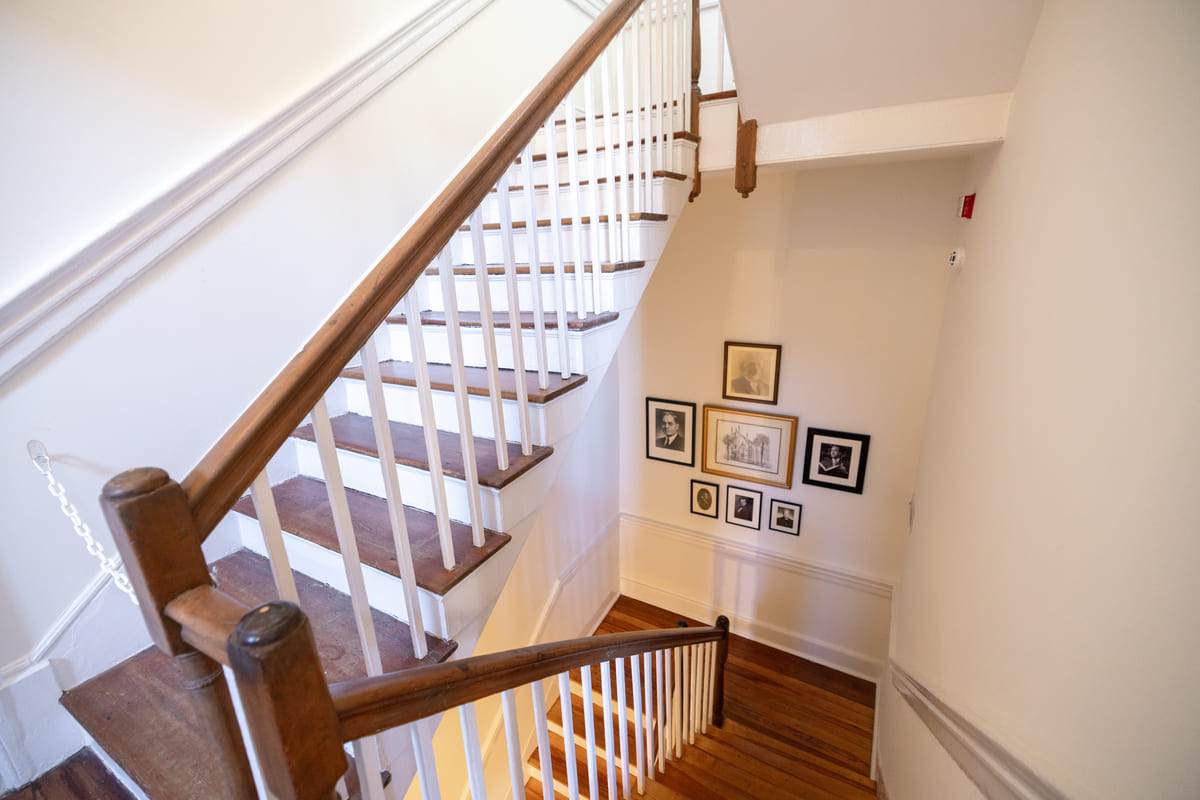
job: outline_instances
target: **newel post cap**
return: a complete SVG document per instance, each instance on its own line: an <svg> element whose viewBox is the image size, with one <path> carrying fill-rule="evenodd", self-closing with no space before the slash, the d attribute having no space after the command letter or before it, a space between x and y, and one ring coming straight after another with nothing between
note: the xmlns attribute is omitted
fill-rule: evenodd
<svg viewBox="0 0 1200 800"><path fill-rule="evenodd" d="M170 482L169 474L164 470L156 467L144 467L125 471L111 479L105 484L102 490L102 498L112 501L124 500L143 495L148 494L161 488Z"/></svg>

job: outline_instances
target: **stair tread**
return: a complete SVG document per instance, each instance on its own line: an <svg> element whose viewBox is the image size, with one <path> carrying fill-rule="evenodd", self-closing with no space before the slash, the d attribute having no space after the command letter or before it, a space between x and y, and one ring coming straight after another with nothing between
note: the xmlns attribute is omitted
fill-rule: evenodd
<svg viewBox="0 0 1200 800"><path fill-rule="evenodd" d="M444 595L511 540L511 536L486 529L483 547L474 547L470 526L452 521L451 528L456 565L452 570L444 569L435 515L405 505L404 511L417 586L439 595ZM283 530L313 542L330 551L340 552L325 483L315 478L298 476L273 487L273 495ZM387 500L348 488L346 493L360 558L366 564L396 577L401 577L394 544ZM253 500L246 495L234 506L235 510L257 520Z"/></svg>
<svg viewBox="0 0 1200 800"><path fill-rule="evenodd" d="M654 212L635 212L627 215L629 221L642 221L659 222L668 220L670 215ZM495 231L501 229L501 223L497 222L482 223L482 231ZM552 226L553 222L551 218L538 218L536 227L543 228L548 228ZM525 229L527 225L526 220L513 220L511 226L515 230ZM572 225L575 220L571 217L563 217L560 221L561 225L565 227ZM601 214L596 217L597 222L603 224L608 222L610 218L608 214ZM584 215L579 220L579 224L584 225L590 224L592 220L591 215ZM471 228L470 224L463 224L458 230L462 232L469 232ZM614 216L619 220L627 216L619 213Z"/></svg>
<svg viewBox="0 0 1200 800"><path fill-rule="evenodd" d="M601 264L601 273L606 274L637 270L645 266L645 260L630 261ZM455 265L452 272L456 276L475 276L476 269L474 265ZM505 274L505 268L503 264L492 264L488 263L487 268L489 276L501 276ZM550 262L545 262L538 265L542 275L553 275L556 266ZM514 264L517 275L528 275L530 271L530 264L526 263ZM575 263L564 263L564 272L568 274L575 274ZM437 276L439 272L437 266L430 266L424 273L428 276ZM584 274L590 274L590 268L585 267Z"/></svg>
<svg viewBox="0 0 1200 800"><path fill-rule="evenodd" d="M204 724L192 705L171 657L152 647L63 694L62 703L99 744L150 797L221 797L220 766L209 753ZM350 597L301 574L293 572L302 608L310 619L325 675L331 683L366 675L356 630L343 622L352 616ZM277 597L267 560L243 549L215 563L217 589L250 607ZM426 634L430 652L423 661L413 658L408 626L380 612L373 612L384 670L398 670L445 660L458 645Z"/></svg>
<svg viewBox="0 0 1200 800"><path fill-rule="evenodd" d="M538 386L538 372L525 371L524 378L529 403L543 404L564 394L588 381L586 375L574 375L564 379L560 373L550 372L549 377L549 386L544 390ZM380 363L380 371L383 382L397 385L416 386L415 365L410 362L391 360ZM487 369L482 367L465 367L468 394L485 397L490 396ZM453 391L453 373L450 365L428 363L430 381L433 389L439 391ZM502 398L516 400L517 375L513 369L502 369L498 371ZM365 380L363 367L350 367L342 371L342 377Z"/></svg>
<svg viewBox="0 0 1200 800"><path fill-rule="evenodd" d="M619 312L590 312L582 320L574 313L567 313L567 330L580 331L589 330L619 319ZM474 311L459 311L460 327L480 327L482 324L480 312ZM446 312L424 311L421 314L422 325L446 325ZM493 312L493 325L498 328L511 328L509 312ZM557 329L559 325L557 312L547 312L542 315L545 329ZM534 329L534 318L533 312L520 312L521 329ZM405 324L407 319L406 314L399 314L388 317L388 324Z"/></svg>
<svg viewBox="0 0 1200 800"><path fill-rule="evenodd" d="M699 135L686 131L677 131L672 134L671 139L698 143L700 139ZM657 134L641 138L641 144L656 143L661 139ZM632 149L634 145L633 139L627 138L625 145L617 145L617 149ZM534 153L532 159L533 163L546 160L546 153ZM585 156L589 153L586 145L581 147L577 146L576 156ZM566 159L571 154L566 150L559 150L555 152L558 159ZM595 150L599 153L605 152L607 148L602 142L597 142ZM521 159L517 158L515 163L521 163Z"/></svg>
<svg viewBox="0 0 1200 800"><path fill-rule="evenodd" d="M89 749L83 748L35 780L2 796L0 800L91 800L98 797L107 800L133 800L133 796L108 770L98 756Z"/></svg>
<svg viewBox="0 0 1200 800"><path fill-rule="evenodd" d="M553 453L551 447L535 446L530 456L522 455L520 443L506 443L510 465L508 470L501 471L498 466L495 442L490 439L474 437L476 463L480 485L498 489L507 485ZM378 454L372 422L368 416L346 413L331 420L335 442L338 448L378 458ZM429 469L423 428L418 425L391 421L390 426L397 463L425 470ZM438 437L443 471L448 476L465 479L464 462L459 434L438 430ZM309 441L316 441L312 424L305 424L293 431L295 437Z"/></svg>
<svg viewBox="0 0 1200 800"><path fill-rule="evenodd" d="M652 178L661 178L680 181L688 180L688 176L682 173L662 170L657 170L653 172ZM631 173L626 176L614 176L615 182L633 182L635 176ZM524 192L524 186L520 184L509 184L509 191ZM534 183L534 189L544 191L549 189L549 183ZM560 190L569 189L572 184L568 181L559 180L558 186ZM601 176L596 180L596 184L606 184L609 179L605 176ZM582 187L590 185L590 179L582 179L577 182ZM498 189L493 187L492 192L497 193Z"/></svg>

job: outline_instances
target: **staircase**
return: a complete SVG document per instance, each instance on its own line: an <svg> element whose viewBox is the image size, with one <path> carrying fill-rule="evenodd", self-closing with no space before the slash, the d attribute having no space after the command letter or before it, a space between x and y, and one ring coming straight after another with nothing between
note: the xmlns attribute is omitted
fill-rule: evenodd
<svg viewBox="0 0 1200 800"><path fill-rule="evenodd" d="M157 645L64 694L63 703L108 755L151 799L233 795L229 765L211 753L212 695L198 704L187 695L212 691L213 669L184 689L176 664L192 646L224 664L225 627L192 622L198 609L234 624L244 609L277 599L296 601L310 621L321 671L329 685L469 656L555 478L563 453L583 419L689 194L698 143L684 108L688 88L656 95L648 72L649 93L596 111L592 87L620 69L627 49L618 37L616 62L606 56L566 96L446 245L419 270L407 294L390 306L366 341L268 459L248 443L247 427L278 428L287 392L270 387L263 395L271 410L251 409L218 446L183 484L200 538L213 531L205 543L206 565L158 549L154 558L174 563L170 577L154 576L144 565L146 548L133 533L122 550ZM383 797L383 775L397 773L396 786L406 787L413 773L402 765L426 755L416 732L410 749L354 747L365 796ZM681 46L692 23L692 3L642 6L624 36L676 35ZM207 467L214 458L245 472L251 457L263 465L225 516L204 511L207 499L234 484ZM121 478L106 488L106 502L116 509L133 494ZM175 483L143 472L130 480L174 492ZM615 26L624 2L611 7L594 27ZM115 528L128 522L119 510L106 512ZM351 294L355 314L370 304ZM339 309L327 327L350 318Z"/></svg>

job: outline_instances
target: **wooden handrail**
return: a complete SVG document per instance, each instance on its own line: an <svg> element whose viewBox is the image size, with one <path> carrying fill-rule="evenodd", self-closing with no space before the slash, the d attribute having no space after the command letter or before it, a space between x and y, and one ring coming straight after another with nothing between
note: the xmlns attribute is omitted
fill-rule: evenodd
<svg viewBox="0 0 1200 800"><path fill-rule="evenodd" d="M207 536L331 385L346 365L449 241L461 223L477 207L527 143L640 5L643 0L615 0L596 20L442 192L324 323L317 333L258 396L182 482L200 536Z"/></svg>
<svg viewBox="0 0 1200 800"><path fill-rule="evenodd" d="M340 724L343 741L350 741L424 718L492 695L571 670L619 658L681 646L727 641L729 623L722 618L715 627L629 632L596 636L534 646L334 684L330 691Z"/></svg>

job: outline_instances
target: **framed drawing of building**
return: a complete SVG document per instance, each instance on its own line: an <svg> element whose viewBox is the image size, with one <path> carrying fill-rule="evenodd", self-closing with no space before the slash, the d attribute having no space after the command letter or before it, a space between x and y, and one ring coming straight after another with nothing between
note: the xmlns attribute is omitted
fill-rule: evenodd
<svg viewBox="0 0 1200 800"><path fill-rule="evenodd" d="M798 423L797 416L770 414L707 405L703 407L703 439L702 472L740 479L783 488L791 488Z"/></svg>

